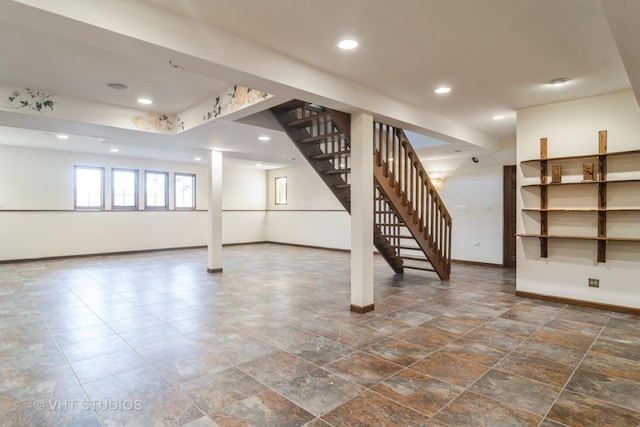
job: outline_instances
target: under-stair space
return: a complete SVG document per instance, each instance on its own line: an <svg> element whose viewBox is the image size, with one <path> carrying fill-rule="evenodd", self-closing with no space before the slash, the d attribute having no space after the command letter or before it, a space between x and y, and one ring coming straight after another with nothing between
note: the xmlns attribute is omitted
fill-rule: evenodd
<svg viewBox="0 0 640 427"><path fill-rule="evenodd" d="M375 121L374 126L374 245L395 273L402 274L405 268L436 272L441 280L448 280L450 272L451 235L451 218L402 130ZM351 212L350 183L350 115L299 100L293 100L270 109L288 135L347 211Z"/></svg>

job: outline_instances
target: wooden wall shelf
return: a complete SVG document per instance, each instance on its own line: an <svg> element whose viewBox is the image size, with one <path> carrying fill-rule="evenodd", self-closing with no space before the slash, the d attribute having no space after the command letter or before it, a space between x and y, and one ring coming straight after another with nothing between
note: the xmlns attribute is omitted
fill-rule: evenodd
<svg viewBox="0 0 640 427"><path fill-rule="evenodd" d="M598 253L597 258L598 262L606 262L606 244L611 241L628 242L640 242L640 238L630 237L615 237L606 235L607 223L607 213L634 212L640 212L640 207L616 208L607 208L607 185L623 183L640 183L640 179L623 179L607 180L607 159L611 157L640 155L640 150L632 150L609 153L607 151L607 131L599 131L599 153L593 154L567 156L548 158L547 153L547 138L540 138L540 158L522 161L520 165L539 165L540 173L539 183L522 185L522 189L533 189L538 188L540 192L540 206L535 208L529 207L523 208L522 212L534 212L540 214L540 233L535 234L527 233L517 234L519 237L540 238L540 256L545 259L548 255L548 239L563 239L596 241ZM558 186L585 185L597 185L597 208L548 208L549 188ZM557 235L548 233L549 225L549 215L559 215L569 213L595 213L597 217L597 235L591 236ZM597 179L592 180L568 182L549 182L549 163L567 160L578 160L580 159L594 159L593 176Z"/></svg>

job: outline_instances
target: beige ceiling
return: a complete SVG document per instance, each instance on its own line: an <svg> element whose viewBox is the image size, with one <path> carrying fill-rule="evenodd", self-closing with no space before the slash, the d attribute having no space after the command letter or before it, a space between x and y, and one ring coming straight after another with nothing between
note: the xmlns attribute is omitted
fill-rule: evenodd
<svg viewBox="0 0 640 427"><path fill-rule="evenodd" d="M624 90L640 84L635 28L640 28L640 2L607 0L329 0L318 2L281 0L63 0L0 0L0 86L31 87L83 100L139 109L134 99L141 95L153 96L155 112L177 113L236 83L272 92L276 103L294 97L325 102L351 112L364 110L419 132L454 144L421 149L422 156L454 155L454 149L463 147L463 154L498 149L515 137L516 109ZM38 132L63 132L105 140L111 144L136 146L139 156L146 147L183 153L185 160L211 149L224 149L228 156L286 165L296 152L283 133L269 130L273 139L267 144L255 144L260 128L237 123L211 123L177 135L156 135L35 116L19 117L17 113L0 109L0 144L25 138L21 132L10 138L11 127L34 129ZM361 43L357 51L341 52L335 45L343 37L353 37ZM550 88L544 83L559 76L572 79L563 88ZM442 83L454 88L447 96L437 96L432 90ZM110 81L128 84L128 91L115 91L105 87ZM491 120L496 113L507 116L503 121ZM170 60L181 68L168 66Z"/></svg>

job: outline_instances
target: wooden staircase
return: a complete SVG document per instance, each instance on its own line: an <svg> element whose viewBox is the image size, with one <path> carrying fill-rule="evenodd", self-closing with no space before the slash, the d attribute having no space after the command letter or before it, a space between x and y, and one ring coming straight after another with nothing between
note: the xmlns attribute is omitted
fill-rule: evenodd
<svg viewBox="0 0 640 427"><path fill-rule="evenodd" d="M451 239L451 218L403 131L374 121L374 245L390 266L397 273L402 274L405 268L436 272L441 280L448 280L450 273ZM297 100L293 100L270 109L291 139L348 212L351 212L350 185L350 115L345 113Z"/></svg>

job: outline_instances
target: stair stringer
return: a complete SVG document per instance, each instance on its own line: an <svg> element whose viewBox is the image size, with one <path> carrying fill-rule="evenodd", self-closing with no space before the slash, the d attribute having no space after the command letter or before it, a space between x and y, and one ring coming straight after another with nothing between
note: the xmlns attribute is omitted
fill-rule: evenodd
<svg viewBox="0 0 640 427"><path fill-rule="evenodd" d="M420 222L414 215L410 206L406 202L406 195L397 193L397 184L392 181L391 177L386 177L384 173L384 165L379 166L374 163L374 179L384 197L393 208L396 214L404 223L416 242L431 264L441 280L448 280L450 273L450 263L436 250L432 240L426 236L425 230L421 229Z"/></svg>

